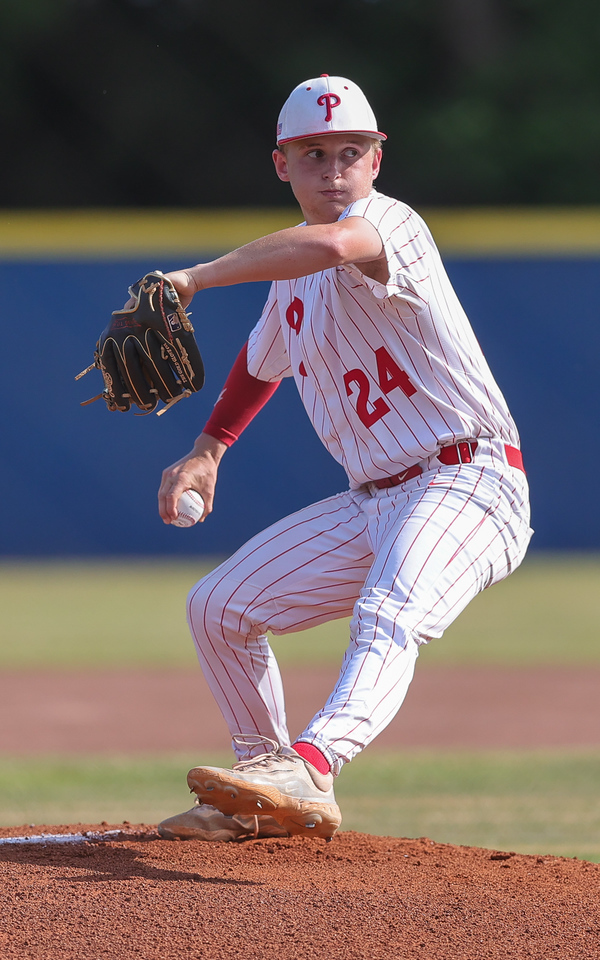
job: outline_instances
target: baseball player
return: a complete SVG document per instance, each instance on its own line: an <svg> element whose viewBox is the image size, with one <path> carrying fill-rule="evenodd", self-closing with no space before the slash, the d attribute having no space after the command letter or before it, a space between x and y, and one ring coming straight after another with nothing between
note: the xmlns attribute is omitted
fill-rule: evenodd
<svg viewBox="0 0 600 960"><path fill-rule="evenodd" d="M507 576L522 560L530 538L528 493L517 429L452 286L426 224L410 206L374 191L385 138L362 91L349 79L324 75L296 86L281 111L273 160L278 178L289 183L305 217L302 225L266 236L213 261L169 274L185 306L202 289L267 279L273 282L264 310L237 359L206 426L189 454L164 471L159 494L159 512L166 523L176 520L179 494L190 487L202 496L210 513L220 459L285 377L293 376L309 417L323 443L348 474L349 488L274 524L192 588L189 598L189 623L203 672L229 727L237 760L231 769L198 766L187 775L200 804L159 826L162 836L211 839L302 834L330 839L342 821L333 783L344 766L377 737L399 710L411 681L420 645L439 638L476 594ZM285 635L350 615L349 643L335 688L324 706L291 741L287 728L281 677L266 634Z"/></svg>

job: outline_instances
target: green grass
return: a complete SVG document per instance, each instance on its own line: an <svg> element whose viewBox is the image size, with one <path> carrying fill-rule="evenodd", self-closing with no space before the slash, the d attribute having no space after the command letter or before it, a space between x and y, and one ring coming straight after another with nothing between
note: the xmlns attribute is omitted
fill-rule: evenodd
<svg viewBox="0 0 600 960"><path fill-rule="evenodd" d="M198 762L198 756L181 754L166 756L107 757L101 756L62 758L47 756L37 758L3 757L0 763L0 824L4 826L17 825L120 822L124 821L153 823L193 805L186 783L187 770ZM211 756L206 760L229 765L231 756Z"/></svg>
<svg viewBox="0 0 600 960"><path fill-rule="evenodd" d="M27 563L0 565L0 666L5 668L42 667L131 666L195 665L196 660L186 621L186 597L191 586L214 565L203 558L200 562L115 562Z"/></svg>
<svg viewBox="0 0 600 960"><path fill-rule="evenodd" d="M204 557L197 561L32 563L0 564L0 668L115 666L194 666L195 658L185 619L185 602L188 590L214 563ZM600 556L533 556L507 580L478 596L442 638L422 650L422 667L431 664L492 664L515 665L600 663ZM348 623L344 619L288 638L273 638L273 645L281 664L338 663L347 643Z"/></svg>
<svg viewBox="0 0 600 960"><path fill-rule="evenodd" d="M411 753L380 752L371 750L364 753L343 770L336 792L343 807L345 828L392 836L428 836L435 841L535 854L544 853L600 861L600 750L454 752L422 751Z"/></svg>
<svg viewBox="0 0 600 960"><path fill-rule="evenodd" d="M600 751L497 753L394 753L369 751L345 768L337 782L336 793L344 815L343 829L382 835L413 837L426 836L436 841L533 854L572 856L600 862ZM0 825L88 823L156 822L192 805L185 782L186 771L198 757L182 756L140 758L4 759L0 768ZM229 763L228 757L212 756L206 762Z"/></svg>

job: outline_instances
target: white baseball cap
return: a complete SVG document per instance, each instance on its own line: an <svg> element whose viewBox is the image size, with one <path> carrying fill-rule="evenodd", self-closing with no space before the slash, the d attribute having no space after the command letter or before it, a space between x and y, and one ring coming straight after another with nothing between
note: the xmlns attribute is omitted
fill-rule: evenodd
<svg viewBox="0 0 600 960"><path fill-rule="evenodd" d="M386 135L378 130L375 116L362 90L352 81L342 77L332 77L324 73L318 78L306 80L294 89L285 103L280 113L277 126L277 144L281 145L296 140L323 134L354 133L379 140L387 139Z"/></svg>

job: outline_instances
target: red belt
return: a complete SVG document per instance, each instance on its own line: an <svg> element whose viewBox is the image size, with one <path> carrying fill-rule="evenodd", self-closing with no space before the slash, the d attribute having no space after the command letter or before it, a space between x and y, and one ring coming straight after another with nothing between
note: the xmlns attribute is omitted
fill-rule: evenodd
<svg viewBox="0 0 600 960"><path fill-rule="evenodd" d="M443 447L437 456L438 460L445 465L467 464L473 462L474 454L478 445L477 441L461 441L453 445ZM391 487L401 484L422 474L423 470L420 465L415 464L399 474L372 481L376 487L382 489ZM508 464L524 472L523 458L520 450L507 444L503 444Z"/></svg>

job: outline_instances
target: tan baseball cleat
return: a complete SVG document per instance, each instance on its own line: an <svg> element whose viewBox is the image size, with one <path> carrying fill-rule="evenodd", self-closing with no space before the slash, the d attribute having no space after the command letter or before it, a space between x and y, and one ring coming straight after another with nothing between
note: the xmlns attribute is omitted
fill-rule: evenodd
<svg viewBox="0 0 600 960"><path fill-rule="evenodd" d="M188 840L193 839L212 842L225 842L235 840L281 837L290 836L272 817L265 816L234 817L225 815L212 806L198 803L192 809L164 820L158 824L158 832L163 839L173 840L177 839Z"/></svg>
<svg viewBox="0 0 600 960"><path fill-rule="evenodd" d="M215 767L194 767L188 774L188 785L202 803L211 804L223 813L237 818L266 815L276 820L288 834L309 836L330 839L341 824L341 813L334 796L332 774L323 775L291 748L261 738L261 743L272 747L272 751L247 760L241 760L230 769ZM258 745L255 737L252 747Z"/></svg>

